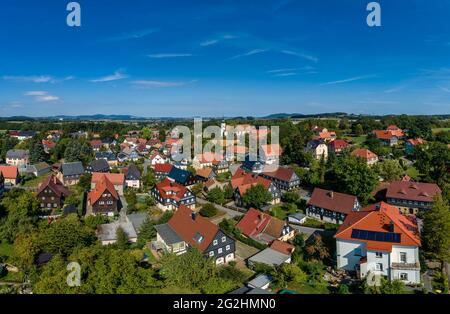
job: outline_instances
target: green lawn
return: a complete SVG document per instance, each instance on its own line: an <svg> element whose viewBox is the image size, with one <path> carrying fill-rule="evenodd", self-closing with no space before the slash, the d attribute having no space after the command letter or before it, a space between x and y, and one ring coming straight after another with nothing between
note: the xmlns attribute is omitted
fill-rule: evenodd
<svg viewBox="0 0 450 314"><path fill-rule="evenodd" d="M47 173L49 174L46 174L28 181L23 184L24 187L38 187L44 180L48 178L48 176L52 173Z"/></svg>
<svg viewBox="0 0 450 314"><path fill-rule="evenodd" d="M436 134L437 133L450 131L450 128L435 128L433 129L432 130L433 134Z"/></svg>
<svg viewBox="0 0 450 314"><path fill-rule="evenodd" d="M287 211L282 208L282 206L277 206L270 209L270 214L273 216L282 220L286 220L287 216L290 214L297 212L298 211L293 210Z"/></svg>
<svg viewBox="0 0 450 314"><path fill-rule="evenodd" d="M411 167L410 167L406 170L406 174L412 178L416 180L419 179L420 172L413 166Z"/></svg>
<svg viewBox="0 0 450 314"><path fill-rule="evenodd" d="M343 139L352 141L353 145L356 147L360 147L365 141L367 137L366 135L364 135L355 137L349 136L344 136Z"/></svg>
<svg viewBox="0 0 450 314"><path fill-rule="evenodd" d="M0 245L0 256L4 256L8 257L11 256L13 248L13 245L5 242L1 242Z"/></svg>
<svg viewBox="0 0 450 314"><path fill-rule="evenodd" d="M339 225L326 222L324 222L311 218L307 217L306 220L306 222L302 225L306 227L307 227L323 229L331 230L340 228L339 227Z"/></svg>
<svg viewBox="0 0 450 314"><path fill-rule="evenodd" d="M287 289L297 292L301 294L328 294L331 292L328 288L328 284L325 282L316 283L316 282L310 284L308 283L302 283L292 282L288 285Z"/></svg>

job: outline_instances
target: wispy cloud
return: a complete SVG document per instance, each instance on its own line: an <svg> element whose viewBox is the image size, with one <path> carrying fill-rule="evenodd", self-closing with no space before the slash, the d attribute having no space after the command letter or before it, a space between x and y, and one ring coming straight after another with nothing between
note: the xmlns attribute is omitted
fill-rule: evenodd
<svg viewBox="0 0 450 314"><path fill-rule="evenodd" d="M405 88L405 86L403 85L401 86L399 86L388 89L383 92L385 93L394 93L401 90Z"/></svg>
<svg viewBox="0 0 450 314"><path fill-rule="evenodd" d="M298 70L300 68L284 68L282 69L278 69L266 71L266 73L272 74L274 73L289 72Z"/></svg>
<svg viewBox="0 0 450 314"><path fill-rule="evenodd" d="M68 76L63 78L56 78L52 76L48 75L43 75L21 76L16 76L6 75L8 76L3 76L3 79L8 81L21 82L42 83L57 83L65 81L74 79L76 77L72 76Z"/></svg>
<svg viewBox="0 0 450 314"><path fill-rule="evenodd" d="M134 85L138 87L145 88L160 88L177 87L186 85L191 84L197 82L197 80L185 81L166 81L146 80L137 80L130 82Z"/></svg>
<svg viewBox="0 0 450 314"><path fill-rule="evenodd" d="M298 57L311 61L315 63L316 63L320 60L317 57L303 53L298 52L290 50L281 50L280 52L284 54L290 55Z"/></svg>
<svg viewBox="0 0 450 314"><path fill-rule="evenodd" d="M440 90L444 91L445 92L450 93L450 88L449 88L442 86L438 86Z"/></svg>
<svg viewBox="0 0 450 314"><path fill-rule="evenodd" d="M269 51L267 50L269 49L254 49L245 53L236 55L228 59L231 60L237 59L239 58L254 55Z"/></svg>
<svg viewBox="0 0 450 314"><path fill-rule="evenodd" d="M154 58L158 59L163 58L171 58L186 57L190 57L195 55L188 53L159 53L157 54L149 54L148 57L150 58Z"/></svg>
<svg viewBox="0 0 450 314"><path fill-rule="evenodd" d="M158 29L143 29L145 30L133 31L129 32L120 34L107 38L106 41L118 41L142 38L154 33L158 32Z"/></svg>
<svg viewBox="0 0 450 314"><path fill-rule="evenodd" d="M45 91L30 91L23 94L26 96L33 97L35 101L40 102L51 102L59 100L59 97L52 95L49 92Z"/></svg>
<svg viewBox="0 0 450 314"><path fill-rule="evenodd" d="M221 42L222 41L234 39L238 37L238 36L230 34L221 34L212 39L206 40L200 43L200 46L205 47L215 45Z"/></svg>
<svg viewBox="0 0 450 314"><path fill-rule="evenodd" d="M297 74L296 72L286 72L284 73L279 73L272 75L275 77L286 77L298 75Z"/></svg>
<svg viewBox="0 0 450 314"><path fill-rule="evenodd" d="M360 76L344 79L342 80L332 81L320 84L320 86L333 85L341 84L350 82L362 80L372 78L376 76L374 75L363 75L365 76Z"/></svg>
<svg viewBox="0 0 450 314"><path fill-rule="evenodd" d="M117 70L114 74L106 76L91 80L91 82L97 83L100 82L107 82L119 80L124 79L129 77L127 74L123 73L123 70Z"/></svg>
<svg viewBox="0 0 450 314"><path fill-rule="evenodd" d="M50 82L55 79L51 76L45 75L41 75L37 76L3 76L3 78L4 80L20 82L26 82L41 83L45 83Z"/></svg>

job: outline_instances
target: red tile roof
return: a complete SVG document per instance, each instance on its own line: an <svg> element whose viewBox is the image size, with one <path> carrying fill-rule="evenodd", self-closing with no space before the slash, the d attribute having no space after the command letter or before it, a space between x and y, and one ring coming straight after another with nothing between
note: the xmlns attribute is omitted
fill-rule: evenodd
<svg viewBox="0 0 450 314"><path fill-rule="evenodd" d="M52 147L53 149L56 145L56 143L52 141L48 140L42 140L42 145L43 145L51 149Z"/></svg>
<svg viewBox="0 0 450 314"><path fill-rule="evenodd" d="M18 167L16 166L0 166L0 171L3 175L5 179L17 179L19 175Z"/></svg>
<svg viewBox="0 0 450 314"><path fill-rule="evenodd" d="M191 246L198 248L202 252L206 250L211 243L218 232L219 228L207 219L195 213L195 219L193 219L192 211L184 205L181 205L169 221L168 224L183 240ZM203 241L199 242L195 240L199 235L203 237Z"/></svg>
<svg viewBox="0 0 450 314"><path fill-rule="evenodd" d="M37 191L37 194L41 193L44 189L48 187L56 194L60 197L62 195L66 196L70 194L70 192L69 191L57 177L53 175L50 175L46 180L41 183Z"/></svg>
<svg viewBox="0 0 450 314"><path fill-rule="evenodd" d="M414 146L419 145L425 144L426 142L426 141L420 138L416 138L418 139L408 139L407 142Z"/></svg>
<svg viewBox="0 0 450 314"><path fill-rule="evenodd" d="M173 165L171 164L156 164L154 167L154 171L156 172L169 173L172 169Z"/></svg>
<svg viewBox="0 0 450 314"><path fill-rule="evenodd" d="M315 188L311 197L309 201L308 200L308 205L316 206L317 207L327 209L336 212L347 214L351 213L357 200L356 196L331 191L318 188Z"/></svg>
<svg viewBox="0 0 450 314"><path fill-rule="evenodd" d="M212 168L206 167L207 168L198 169L196 172L197 175L204 178L208 178L211 174L213 172Z"/></svg>
<svg viewBox="0 0 450 314"><path fill-rule="evenodd" d="M338 239L365 242L368 250L392 251L392 245L413 246L420 246L421 244L416 221L409 217L402 215L397 208L388 204L381 202L364 208L362 211L350 213L338 230L335 236ZM380 232L389 232L400 233L400 243L396 243L376 241L357 239L351 237L352 229ZM389 230L389 227L392 222L393 230Z"/></svg>
<svg viewBox="0 0 450 314"><path fill-rule="evenodd" d="M398 137L402 137L404 136L404 132L399 128L395 125L390 125L387 127L387 131L389 131L394 135Z"/></svg>
<svg viewBox="0 0 450 314"><path fill-rule="evenodd" d="M294 174L295 174L294 170L288 167L277 167L276 170L269 169L271 170L269 171L264 171L263 174L278 179L282 181L289 182Z"/></svg>
<svg viewBox="0 0 450 314"><path fill-rule="evenodd" d="M104 173L94 172L93 174L92 172L92 177L91 182L96 184L101 181L104 176L114 185L120 185L124 184L125 180L125 177L123 173Z"/></svg>
<svg viewBox="0 0 450 314"><path fill-rule="evenodd" d="M185 186L182 185L172 181L167 178L162 181L154 186L162 198L167 199L172 199L178 202L183 199L185 194L188 190Z"/></svg>
<svg viewBox="0 0 450 314"><path fill-rule="evenodd" d="M332 141L329 145L332 150L337 150L346 148L350 146L349 142L345 140L339 139Z"/></svg>
<svg viewBox="0 0 450 314"><path fill-rule="evenodd" d="M216 161L220 161L224 159L223 158L221 155L210 152L206 152L202 154L196 156L196 159L201 163L212 163Z"/></svg>
<svg viewBox="0 0 450 314"><path fill-rule="evenodd" d="M288 243L278 240L274 240L270 246L270 248L279 252L287 255L291 255L294 250L295 250L295 246L292 245Z"/></svg>
<svg viewBox="0 0 450 314"><path fill-rule="evenodd" d="M365 148L357 148L359 149L355 149L351 154L353 156L355 156L363 158L366 160L373 159L371 158L376 158L378 157L376 154L369 150Z"/></svg>
<svg viewBox="0 0 450 314"><path fill-rule="evenodd" d="M435 195L441 193L441 189L437 185L433 183L425 183L402 181L393 181L389 186L387 190L386 197L388 198L392 198L408 200L417 201L432 202Z"/></svg>
<svg viewBox="0 0 450 314"><path fill-rule="evenodd" d="M238 188L241 195L245 194L245 193L249 188L258 184L262 184L267 190L270 186L272 182L269 180L254 174L245 172L243 169L238 169L234 176L232 177L231 182L232 188L234 189Z"/></svg>
<svg viewBox="0 0 450 314"><path fill-rule="evenodd" d="M244 216L235 227L240 230L245 236L249 237L253 237L263 232L266 227L269 223L271 219L271 216L255 209L251 207Z"/></svg>
<svg viewBox="0 0 450 314"><path fill-rule="evenodd" d="M396 137L398 137L398 135L396 135L392 132L394 131L380 130L374 130L373 133L375 134L376 138L380 139L389 140L395 136Z"/></svg>
<svg viewBox="0 0 450 314"><path fill-rule="evenodd" d="M94 147L102 146L102 141L100 140L91 140L90 143L91 146Z"/></svg>
<svg viewBox="0 0 450 314"><path fill-rule="evenodd" d="M91 190L88 194L88 199L92 205L93 204L96 203L101 197L105 192L109 192L117 201L119 198L118 194L112 182L104 175L103 175L96 184L95 189Z"/></svg>

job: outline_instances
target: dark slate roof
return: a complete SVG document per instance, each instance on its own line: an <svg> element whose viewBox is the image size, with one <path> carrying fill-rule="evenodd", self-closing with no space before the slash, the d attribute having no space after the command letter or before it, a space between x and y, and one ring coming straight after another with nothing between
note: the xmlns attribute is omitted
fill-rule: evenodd
<svg viewBox="0 0 450 314"><path fill-rule="evenodd" d="M54 256L50 253L41 253L38 257L36 261L36 265L38 266L42 266L48 263L53 257Z"/></svg>
<svg viewBox="0 0 450 314"><path fill-rule="evenodd" d="M163 224L159 225L156 225L155 228L158 234L163 238L165 243L169 245L171 244L178 243L183 241L173 229L167 224Z"/></svg>
<svg viewBox="0 0 450 314"><path fill-rule="evenodd" d="M63 211L64 215L67 215L75 213L78 214L78 208L74 205L67 205L69 206L64 207Z"/></svg>
<svg viewBox="0 0 450 314"><path fill-rule="evenodd" d="M141 178L141 174L138 168L134 164L130 164L128 167L127 174L126 172L125 179L128 180L138 180Z"/></svg>
<svg viewBox="0 0 450 314"><path fill-rule="evenodd" d="M147 219L148 218L148 214L146 213L135 213L127 215L128 220L131 222L137 233L139 233L141 228L143 224Z"/></svg>
<svg viewBox="0 0 450 314"><path fill-rule="evenodd" d="M189 171L181 169L176 167L172 167L172 169L169 174L168 177L176 181L177 183L184 184L190 179L191 175L191 174Z"/></svg>
<svg viewBox="0 0 450 314"><path fill-rule="evenodd" d="M263 167L260 161L256 160L254 159L256 158L250 158L250 154L248 154L245 156L245 160L242 162L242 166L240 166L244 169L251 170L256 170L261 169L261 171Z"/></svg>
<svg viewBox="0 0 450 314"><path fill-rule="evenodd" d="M94 172L99 172L105 169L109 169L109 167L108 162L104 159L99 159L97 160L93 160L90 164L91 170Z"/></svg>
<svg viewBox="0 0 450 314"><path fill-rule="evenodd" d="M7 151L6 156L8 158L16 158L21 159L26 157L29 156L29 150L13 150L15 149Z"/></svg>
<svg viewBox="0 0 450 314"><path fill-rule="evenodd" d="M109 161L117 160L117 159L116 155L112 152L96 152L95 154L95 158L98 159L107 159Z"/></svg>
<svg viewBox="0 0 450 314"><path fill-rule="evenodd" d="M62 164L62 172L64 176L75 175L80 175L84 173L84 168L81 162L73 162L69 163L66 163Z"/></svg>

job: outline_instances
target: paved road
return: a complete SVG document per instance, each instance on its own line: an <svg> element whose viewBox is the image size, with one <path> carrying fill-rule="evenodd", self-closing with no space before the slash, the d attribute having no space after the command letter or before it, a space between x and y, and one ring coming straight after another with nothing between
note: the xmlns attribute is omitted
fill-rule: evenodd
<svg viewBox="0 0 450 314"><path fill-rule="evenodd" d="M243 215L243 213L233 210L230 209L217 204L214 204L216 208L226 213L229 217L234 218L234 217ZM211 202L208 201L200 198L198 198L196 199L198 204L203 205Z"/></svg>

